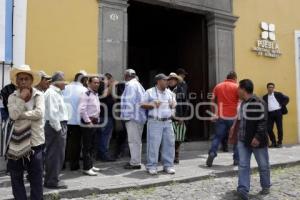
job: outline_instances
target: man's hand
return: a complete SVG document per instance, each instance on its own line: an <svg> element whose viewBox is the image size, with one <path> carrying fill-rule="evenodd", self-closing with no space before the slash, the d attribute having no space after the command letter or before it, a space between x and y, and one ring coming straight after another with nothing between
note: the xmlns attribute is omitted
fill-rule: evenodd
<svg viewBox="0 0 300 200"><path fill-rule="evenodd" d="M153 103L155 108L159 108L161 104L162 103L158 100L155 100Z"/></svg>
<svg viewBox="0 0 300 200"><path fill-rule="evenodd" d="M234 124L233 127L232 125L229 131L229 139L233 138L235 128Z"/></svg>
<svg viewBox="0 0 300 200"><path fill-rule="evenodd" d="M211 121L214 122L215 122L220 118L216 115L215 115L211 117Z"/></svg>
<svg viewBox="0 0 300 200"><path fill-rule="evenodd" d="M25 88L21 90L20 94L20 98L24 100L26 102L30 100L31 93L30 90L31 89Z"/></svg>
<svg viewBox="0 0 300 200"><path fill-rule="evenodd" d="M176 105L175 101L170 101L169 104L170 108L173 109L177 106Z"/></svg>
<svg viewBox="0 0 300 200"><path fill-rule="evenodd" d="M259 146L260 144L260 142L255 138L254 137L251 143L251 146L255 148Z"/></svg>

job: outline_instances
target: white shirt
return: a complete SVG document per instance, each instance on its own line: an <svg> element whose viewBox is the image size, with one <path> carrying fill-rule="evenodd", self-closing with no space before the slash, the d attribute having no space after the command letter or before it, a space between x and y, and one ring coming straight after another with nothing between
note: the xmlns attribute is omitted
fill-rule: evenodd
<svg viewBox="0 0 300 200"><path fill-rule="evenodd" d="M268 111L270 112L281 109L281 107L279 103L276 99L274 93L273 93L270 95L269 93L268 98Z"/></svg>
<svg viewBox="0 0 300 200"><path fill-rule="evenodd" d="M163 91L162 91L155 87L148 89L145 93L142 99L142 102L145 103L149 103L154 101L158 101L161 103L159 107L151 110L149 110L148 115L155 118L170 118L175 113L175 109L174 108L170 108L170 105L172 101L176 104L176 99L175 94L171 91L172 90L166 89Z"/></svg>
<svg viewBox="0 0 300 200"><path fill-rule="evenodd" d="M71 83L65 87L64 92L63 90L64 99L68 109L69 117L68 124L73 125L80 125L81 123L80 117L79 106L80 99L84 92L88 91L88 89L83 86L80 82L73 82Z"/></svg>
<svg viewBox="0 0 300 200"><path fill-rule="evenodd" d="M49 89L45 92L45 120L49 122L52 128L56 130L56 131L60 131L62 127L61 126L60 122L63 121L67 121L68 119L68 111L65 103L63 98L62 91L58 88L52 85L51 85Z"/></svg>

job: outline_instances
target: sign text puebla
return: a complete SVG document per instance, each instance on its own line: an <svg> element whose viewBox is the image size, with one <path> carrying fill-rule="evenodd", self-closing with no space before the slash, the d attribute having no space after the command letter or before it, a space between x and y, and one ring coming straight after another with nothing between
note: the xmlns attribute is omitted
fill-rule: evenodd
<svg viewBox="0 0 300 200"><path fill-rule="evenodd" d="M265 22L262 22L261 25L262 32L261 35L261 39L257 40L257 46L252 49L253 51L257 53L257 55L273 58L277 58L282 55L281 51L280 51L278 43L276 41L275 29L275 25L273 24L269 24Z"/></svg>

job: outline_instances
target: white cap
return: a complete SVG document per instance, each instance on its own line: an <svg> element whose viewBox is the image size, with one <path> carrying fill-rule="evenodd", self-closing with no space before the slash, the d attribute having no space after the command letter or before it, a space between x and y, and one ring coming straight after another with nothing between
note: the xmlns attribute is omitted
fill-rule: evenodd
<svg viewBox="0 0 300 200"><path fill-rule="evenodd" d="M126 74L131 75L136 75L136 74L135 70L131 69L127 69L125 72Z"/></svg>

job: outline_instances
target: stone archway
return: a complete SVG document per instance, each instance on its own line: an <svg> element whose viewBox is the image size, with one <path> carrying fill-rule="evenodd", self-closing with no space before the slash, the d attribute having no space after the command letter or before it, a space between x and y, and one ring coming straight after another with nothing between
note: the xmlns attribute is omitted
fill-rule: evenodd
<svg viewBox="0 0 300 200"><path fill-rule="evenodd" d="M232 0L165 0L135 0L150 4L155 4L171 8L178 9L190 12L205 14L208 22L208 49L209 81L209 87L211 88L218 82L224 79L228 71L234 69L234 29L237 18L232 13ZM117 79L121 80L123 72L127 67L127 40L128 26L127 17L128 0L99 0L99 54L98 68L102 72L111 72Z"/></svg>

